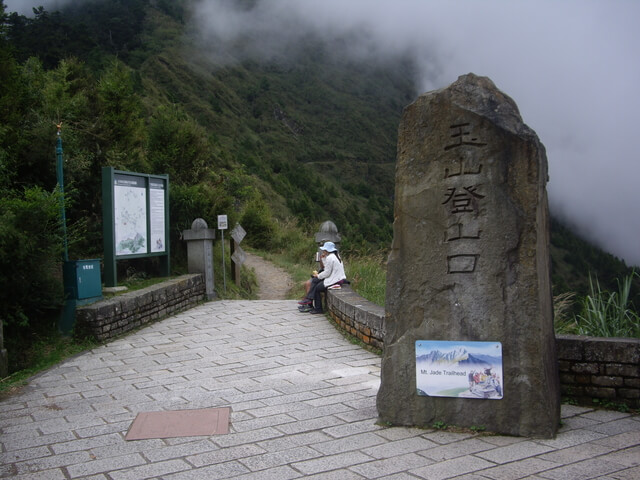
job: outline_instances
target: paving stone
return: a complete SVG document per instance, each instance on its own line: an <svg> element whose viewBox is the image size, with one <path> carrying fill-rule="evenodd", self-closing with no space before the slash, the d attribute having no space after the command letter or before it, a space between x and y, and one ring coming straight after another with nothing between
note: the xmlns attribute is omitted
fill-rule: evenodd
<svg viewBox="0 0 640 480"><path fill-rule="evenodd" d="M607 435L613 435L622 433L626 432L637 431L639 427L638 428L638 422L633 419L634 418L627 417L616 420L598 424L587 428L591 429L590 430Z"/></svg>
<svg viewBox="0 0 640 480"><path fill-rule="evenodd" d="M137 454L129 454L131 455L126 455L99 460L96 460L68 466L67 469L71 478L75 478L100 473L113 472L117 470L140 465L143 465L147 463L141 455Z"/></svg>
<svg viewBox="0 0 640 480"><path fill-rule="evenodd" d="M376 456L369 451L362 450L374 446L382 444L386 447L384 439L372 433L364 433L320 443L315 443L312 447L326 455L330 455L355 450L361 450L368 455L374 457ZM375 457L379 459L383 457Z"/></svg>
<svg viewBox="0 0 640 480"><path fill-rule="evenodd" d="M22 475L11 475L12 480L65 480L68 478L61 469L52 469L48 470L39 472L29 473Z"/></svg>
<svg viewBox="0 0 640 480"><path fill-rule="evenodd" d="M594 441L596 443L612 447L618 449L623 449L634 446L640 445L640 430L636 430L615 435L606 436Z"/></svg>
<svg viewBox="0 0 640 480"><path fill-rule="evenodd" d="M295 422L297 420L289 415L283 414L279 414L267 417L255 418L244 421L234 421L233 425L236 432L245 432L267 427L281 426Z"/></svg>
<svg viewBox="0 0 640 480"><path fill-rule="evenodd" d="M173 460L169 461L157 462L128 469L113 471L108 474L114 480L136 480L154 478L161 478L168 474L187 470L191 469L190 465L182 460Z"/></svg>
<svg viewBox="0 0 640 480"><path fill-rule="evenodd" d="M470 438L442 446L434 446L436 447L424 451L422 454L426 457L434 461L443 461L463 456L475 454L496 448L495 446L482 440L481 438Z"/></svg>
<svg viewBox="0 0 640 480"><path fill-rule="evenodd" d="M539 443L558 449L561 449L590 442L605 437L604 434L584 429L577 429L559 433L555 439L544 439L539 441Z"/></svg>
<svg viewBox="0 0 640 480"><path fill-rule="evenodd" d="M292 434L301 433L307 431L322 429L326 427L330 427L341 423L335 416L324 416L317 418L294 422L277 426L277 429L285 434Z"/></svg>
<svg viewBox="0 0 640 480"><path fill-rule="evenodd" d="M235 480L290 480L303 477L300 473L288 466L279 467L253 472L246 474L232 477Z"/></svg>
<svg viewBox="0 0 640 480"><path fill-rule="evenodd" d="M517 462L513 462L482 470L478 473L484 478L488 478L498 480L515 480L525 478L558 467L558 463L535 457L526 459Z"/></svg>
<svg viewBox="0 0 640 480"><path fill-rule="evenodd" d="M82 451L104 446L107 445L113 445L122 442L122 438L119 434L114 433L109 434L80 439L75 439L71 441L57 443L51 447L55 454L59 454L78 451Z"/></svg>
<svg viewBox="0 0 640 480"><path fill-rule="evenodd" d="M406 471L429 464L431 461L413 453L409 453L402 455L368 462L354 465L349 469L367 478L376 478L401 472Z"/></svg>
<svg viewBox="0 0 640 480"><path fill-rule="evenodd" d="M640 466L640 444L633 447L609 453L601 458L607 461L607 462L611 462L630 467Z"/></svg>
<svg viewBox="0 0 640 480"><path fill-rule="evenodd" d="M469 433L459 433L440 431L435 431L426 433L422 436L425 438L441 445L444 445L460 441L473 436L473 434Z"/></svg>
<svg viewBox="0 0 640 480"><path fill-rule="evenodd" d="M47 471L80 463L88 462L92 460L91 455L87 452L73 452L66 454L60 454L34 459L27 460L23 462L14 463L17 474L22 475L30 473L35 473L43 471Z"/></svg>
<svg viewBox="0 0 640 480"><path fill-rule="evenodd" d="M476 453L476 456L500 464L511 462L539 455L553 450L553 448L548 446L537 443L533 441L527 441L482 452Z"/></svg>
<svg viewBox="0 0 640 480"><path fill-rule="evenodd" d="M471 480L590 478L633 480L640 477L637 459L640 455L640 416L572 406L562 406L563 426L555 439L533 439L405 427L387 427L377 424L376 394L379 383L380 357L348 343L324 318L294 313L295 301L273 301L260 315L251 301L211 301L83 354L32 379L27 388L0 402L0 477L21 478L103 480L153 478L166 480L207 479L285 480L305 477L314 480L359 480L367 478L394 480L456 478ZM124 441L124 436L138 412L216 407L231 406L230 433L222 435Z"/></svg>
<svg viewBox="0 0 640 480"><path fill-rule="evenodd" d="M613 476L607 477L600 477L606 479L610 478L612 480L636 480L640 478L640 467L635 467L627 469L616 472Z"/></svg>
<svg viewBox="0 0 640 480"><path fill-rule="evenodd" d="M40 447L29 448L2 453L0 455L0 465L6 465L12 463L50 456L52 453L48 446L38 446Z"/></svg>
<svg viewBox="0 0 640 480"><path fill-rule="evenodd" d="M546 471L540 474L544 478L563 480L586 480L612 474L627 468L620 465L597 458L598 459L591 459L576 463L574 463Z"/></svg>
<svg viewBox="0 0 640 480"><path fill-rule="evenodd" d="M484 469L493 466L494 464L483 459L472 456L465 456L425 466L425 467L411 469L409 472L419 477L430 480L438 480L456 477L475 471Z"/></svg>
<svg viewBox="0 0 640 480"><path fill-rule="evenodd" d="M265 470L271 468L291 464L297 462L313 459L323 455L318 451L306 446L303 446L271 453L267 453L238 460L252 471Z"/></svg>
<svg viewBox="0 0 640 480"><path fill-rule="evenodd" d="M375 420L377 419L366 419L368 420L358 421L347 424L339 424L339 425L323 429L324 432L336 438L344 437L361 433L380 430L382 427L376 425Z"/></svg>
<svg viewBox="0 0 640 480"><path fill-rule="evenodd" d="M360 452L348 452L339 454L326 456L316 459L292 464L292 467L300 471L306 475L335 470L345 467L349 467L353 468L352 466L371 461L372 458Z"/></svg>
<svg viewBox="0 0 640 480"><path fill-rule="evenodd" d="M397 456L408 453L413 453L425 451L431 451L437 444L421 437L413 437L411 438L403 439L385 443L374 447L366 447L360 448L363 452L377 459L382 459Z"/></svg>
<svg viewBox="0 0 640 480"><path fill-rule="evenodd" d="M249 470L243 465L236 461L228 462L199 468L173 474L169 474L163 475L163 480L210 480L227 479L242 474L249 473Z"/></svg>
<svg viewBox="0 0 640 480"><path fill-rule="evenodd" d="M376 433L376 435L380 436L389 441L394 441L419 436L424 434L425 430L420 428L402 427L385 427L380 429Z"/></svg>

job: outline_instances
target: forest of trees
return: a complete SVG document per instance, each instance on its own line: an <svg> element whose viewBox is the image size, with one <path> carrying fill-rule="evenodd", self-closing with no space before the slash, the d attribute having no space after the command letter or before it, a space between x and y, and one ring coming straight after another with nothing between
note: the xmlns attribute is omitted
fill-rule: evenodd
<svg viewBox="0 0 640 480"><path fill-rule="evenodd" d="M222 68L200 57L185 32L190 2L175 0L95 0L69 5L63 12L50 12L40 7L29 17L10 12L0 2L0 270L0 313L7 335L28 335L33 329L48 328L63 299L60 272L62 241L59 218L61 194L56 187L55 155L56 125L60 123L64 152L65 198L71 259L102 257L102 235L100 175L102 167L170 176L172 262L177 272L184 268L184 253L179 234L198 216L214 225L217 214L228 214L230 226L239 221L248 232L247 242L266 250L283 247L273 244L273 232L279 221L290 220L311 234L323 220L334 220L346 240L342 248L362 251L388 248L392 233L394 165L397 127L403 107L414 99L410 64L401 60L387 68L336 62L321 54L323 47L310 41L295 64L262 64L247 61ZM554 285L561 291L587 291L589 271L595 273L607 286L629 271L625 263L579 239L558 222L553 223Z"/></svg>

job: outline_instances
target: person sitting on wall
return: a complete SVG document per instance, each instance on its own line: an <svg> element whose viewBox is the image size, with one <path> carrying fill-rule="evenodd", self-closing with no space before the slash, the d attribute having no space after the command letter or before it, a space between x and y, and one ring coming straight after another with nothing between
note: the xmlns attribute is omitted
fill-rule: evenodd
<svg viewBox="0 0 640 480"><path fill-rule="evenodd" d="M340 285L346 281L346 275L344 269L344 265L333 242L325 242L320 248L322 255L321 261L324 267L323 271L313 276L319 281L312 281L310 290L306 297L307 300L311 300L311 303L299 306L300 312L308 312L312 314L319 314L323 313L321 293L326 291L330 287L334 285Z"/></svg>
<svg viewBox="0 0 640 480"><path fill-rule="evenodd" d="M323 271L324 269L322 258L317 256L316 260L319 264L319 271L315 270L313 271L310 279L304 282L305 296L297 303L300 305L312 305L312 299L307 298L307 294L308 295L314 283L321 281L317 277L318 273Z"/></svg>

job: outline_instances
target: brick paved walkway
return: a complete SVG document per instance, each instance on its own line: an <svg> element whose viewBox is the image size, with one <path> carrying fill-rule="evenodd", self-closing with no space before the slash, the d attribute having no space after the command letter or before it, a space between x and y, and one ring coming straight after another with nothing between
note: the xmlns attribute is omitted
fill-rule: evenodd
<svg viewBox="0 0 640 480"><path fill-rule="evenodd" d="M79 356L34 378L24 391L0 402L0 478L118 480L155 478L168 480L233 478L238 479L426 479L640 479L640 416L563 405L563 427L555 440L540 440L405 428L387 428L376 425L375 397L379 382L380 358L346 341L321 315L298 314L295 300L273 301L225 301L209 302ZM232 407L231 433L217 436L125 441L124 435L138 412L219 407Z"/></svg>

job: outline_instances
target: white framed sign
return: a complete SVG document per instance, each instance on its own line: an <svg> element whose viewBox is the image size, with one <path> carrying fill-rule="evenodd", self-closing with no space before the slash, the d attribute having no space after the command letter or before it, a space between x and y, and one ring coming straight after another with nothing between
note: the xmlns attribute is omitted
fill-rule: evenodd
<svg viewBox="0 0 640 480"><path fill-rule="evenodd" d="M416 374L416 383L417 395L426 396L484 399L498 400L503 398L502 343L498 342L444 341L419 340L415 342Z"/></svg>
<svg viewBox="0 0 640 480"><path fill-rule="evenodd" d="M228 227L227 215L218 215L217 219L218 221L218 229L222 230L226 230Z"/></svg>

